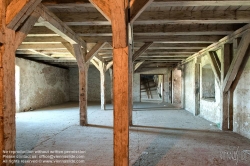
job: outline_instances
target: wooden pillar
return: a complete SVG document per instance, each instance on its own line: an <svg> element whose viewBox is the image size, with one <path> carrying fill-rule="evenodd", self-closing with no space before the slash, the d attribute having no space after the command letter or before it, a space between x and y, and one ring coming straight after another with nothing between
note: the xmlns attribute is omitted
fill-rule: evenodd
<svg viewBox="0 0 250 166"><path fill-rule="evenodd" d="M105 78L106 66L103 62L100 62L99 66L100 76L100 83L101 99L101 110L105 110L106 102L106 97L105 92L106 82Z"/></svg>
<svg viewBox="0 0 250 166"><path fill-rule="evenodd" d="M181 108L185 109L185 65L183 65L181 69L181 85L182 83L181 87L182 85L181 94Z"/></svg>
<svg viewBox="0 0 250 166"><path fill-rule="evenodd" d="M5 10L7 5L5 0L1 0L0 5L0 38L1 36L0 43L0 162L3 166L8 165L15 165L8 163L4 163L3 160L14 160L14 158L3 158L3 151L15 151L15 138L16 134L15 127L15 31L8 29L5 24Z"/></svg>
<svg viewBox="0 0 250 166"><path fill-rule="evenodd" d="M195 68L195 116L196 116L200 114L200 67L201 59L199 58L196 59Z"/></svg>
<svg viewBox="0 0 250 166"><path fill-rule="evenodd" d="M89 63L85 63L86 48L86 44L84 48L81 48L81 46L77 44L73 44L74 53L77 60L78 67L79 71L79 98L80 116L80 124L81 126L85 126L88 124L87 115L87 85L88 71Z"/></svg>
<svg viewBox="0 0 250 166"><path fill-rule="evenodd" d="M15 50L14 46L15 40L15 31L13 31L4 27L0 30L5 33L3 35L4 42L0 44L0 100L0 148L0 161L2 164L3 158L3 150L8 151L14 151L15 149L15 132L16 134L15 127ZM14 160L9 158L8 158L10 160ZM10 164L5 164L8 165L12 165Z"/></svg>
<svg viewBox="0 0 250 166"><path fill-rule="evenodd" d="M174 84L173 86L174 79L173 74L174 76L174 69L170 70L169 74L170 72L169 83L169 99L172 104L173 104L174 94L174 87L173 89Z"/></svg>
<svg viewBox="0 0 250 166"><path fill-rule="evenodd" d="M110 2L110 8L112 9L111 16L112 27L113 37L113 66L114 72L113 74L114 78L113 82L114 88L113 87L114 103L114 166L125 166L129 165L129 113L131 109L131 103L129 98L130 96L130 88L131 84L130 83L131 79L129 78L130 74L130 68L132 61L130 61L128 43L128 0L118 0L120 1Z"/></svg>
<svg viewBox="0 0 250 166"><path fill-rule="evenodd" d="M223 86L224 80L226 76L230 66L231 62L231 45L229 44L224 44L224 46L221 51L222 55L221 56L221 103L221 127L220 125L221 130L228 130L229 126L229 103L230 91L224 91Z"/></svg>

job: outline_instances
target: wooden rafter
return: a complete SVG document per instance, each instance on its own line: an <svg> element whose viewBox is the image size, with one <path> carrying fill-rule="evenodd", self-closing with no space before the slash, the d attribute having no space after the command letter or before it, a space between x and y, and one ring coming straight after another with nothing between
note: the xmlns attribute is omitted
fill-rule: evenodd
<svg viewBox="0 0 250 166"><path fill-rule="evenodd" d="M89 0L92 4L93 5L94 5L99 12L110 22L111 22L111 13L108 1L106 0Z"/></svg>
<svg viewBox="0 0 250 166"><path fill-rule="evenodd" d="M36 21L37 21L40 16L40 14L35 11L33 11L29 17L25 20L24 24L20 27L16 33L16 38L15 49L17 49L19 45L20 45L27 35L34 25Z"/></svg>
<svg viewBox="0 0 250 166"><path fill-rule="evenodd" d="M146 43L138 50L133 54L132 60L134 63L135 60L139 58L139 56L143 54L153 43L154 42L150 42Z"/></svg>
<svg viewBox="0 0 250 166"><path fill-rule="evenodd" d="M90 61L92 58L93 57L97 54L100 49L105 45L105 42L100 42L96 43L96 45L87 53L86 58L86 62Z"/></svg>
<svg viewBox="0 0 250 166"><path fill-rule="evenodd" d="M139 70L139 67L146 61L144 60L142 61L141 61L135 64L134 71L135 72L138 68Z"/></svg>
<svg viewBox="0 0 250 166"><path fill-rule="evenodd" d="M62 42L63 46L75 57L75 54L73 46L68 42Z"/></svg>
<svg viewBox="0 0 250 166"><path fill-rule="evenodd" d="M8 5L6 13L6 23L7 27L14 30L18 29L21 24L25 21L34 10L41 1L42 0L14 0Z"/></svg>
<svg viewBox="0 0 250 166"><path fill-rule="evenodd" d="M113 65L113 61L111 61L107 63L106 66L106 71L112 67Z"/></svg>
<svg viewBox="0 0 250 166"><path fill-rule="evenodd" d="M154 0L130 0L130 22L133 23L140 15L153 1Z"/></svg>
<svg viewBox="0 0 250 166"><path fill-rule="evenodd" d="M240 66L241 65L243 60L246 55L246 53L249 47L250 42L249 33L250 32L248 32L244 34L243 38L242 38L238 49L235 57L234 57L229 69L226 75L223 85L223 91L226 92L228 91L232 84L239 70Z"/></svg>
<svg viewBox="0 0 250 166"><path fill-rule="evenodd" d="M209 54L209 56L208 56L210 59L211 64L213 72L214 72L215 77L218 84L219 86L220 84L221 76L221 72L219 66L217 65L215 56L214 52L210 51Z"/></svg>
<svg viewBox="0 0 250 166"><path fill-rule="evenodd" d="M82 46L85 45L85 41L83 41L78 35L77 36L73 30L72 30L55 15L49 11L46 7L41 4L40 4L36 10L36 11L40 13L41 17L39 20L39 22L43 24L45 26L59 35L67 41L71 43L72 44L78 44Z"/></svg>

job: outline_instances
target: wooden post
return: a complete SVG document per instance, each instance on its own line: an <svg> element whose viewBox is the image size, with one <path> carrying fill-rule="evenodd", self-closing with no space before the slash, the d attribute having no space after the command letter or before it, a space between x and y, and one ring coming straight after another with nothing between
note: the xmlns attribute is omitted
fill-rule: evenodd
<svg viewBox="0 0 250 166"><path fill-rule="evenodd" d="M230 58L232 54L231 53L231 45L229 44L224 44L224 48L223 46L221 53L222 51L221 62L221 103L221 127L220 125L221 130L228 130L229 124L229 99L230 95L229 91L224 91L223 86L224 80L226 76L230 66L231 61Z"/></svg>
<svg viewBox="0 0 250 166"><path fill-rule="evenodd" d="M33 13L33 11L36 7L42 0L23 0L15 1L1 0L0 3L0 162L2 166L11 165L15 165L12 163L4 161L7 158L4 158L3 153L5 151L15 151L15 139L16 135L15 122L15 58L15 52L17 47L22 41L35 22L38 17L38 13ZM16 158L8 158L8 160L13 160ZM15 32L18 28L19 31Z"/></svg>
<svg viewBox="0 0 250 166"><path fill-rule="evenodd" d="M174 96L173 98L174 92L173 93L174 90L173 86L175 86L173 84L174 80L173 73L174 75L174 71L173 70L175 69L170 70L169 74L170 72L169 85L169 100L173 105L173 100Z"/></svg>
<svg viewBox="0 0 250 166"><path fill-rule="evenodd" d="M100 79L100 83L101 99L101 110L105 110L106 102L105 90L106 84L105 76L106 66L106 65L102 62L99 63Z"/></svg>
<svg viewBox="0 0 250 166"><path fill-rule="evenodd" d="M114 103L114 166L128 166L129 164L129 113L131 109L131 103L129 98L131 92L129 86L133 86L130 83L130 71L129 67L131 66L132 60L130 61L131 57L129 57L128 38L128 4L128 0L121 0L117 1L110 1L111 14L113 38L113 58L114 78L113 82L114 88L113 87Z"/></svg>
<svg viewBox="0 0 250 166"><path fill-rule="evenodd" d="M181 85L182 83L181 96L182 96L181 99L181 108L184 109L185 109L185 65L183 65L181 69Z"/></svg>
<svg viewBox="0 0 250 166"><path fill-rule="evenodd" d="M80 124L81 126L85 126L88 124L87 117L87 79L89 63L85 63L86 48L86 44L84 48L83 48L78 44L73 44L74 53L77 60L78 67L79 71L79 98L80 116Z"/></svg>
<svg viewBox="0 0 250 166"><path fill-rule="evenodd" d="M80 125L82 126L86 126L88 124L87 111L87 87L88 73L89 63L85 63L83 68L80 68L79 71L79 99L80 115Z"/></svg>
<svg viewBox="0 0 250 166"><path fill-rule="evenodd" d="M114 111L114 166L124 166L129 165L129 126L130 112L132 108L132 104L131 100L130 93L132 93L132 81L130 72L132 72L132 58L130 54L128 42L128 18L130 15L130 20L135 20L151 1L147 0L136 0L130 1L130 7L129 4L129 0L110 1L100 0L90 0L91 3L110 21L112 26L113 56L113 68L114 70L113 75L113 79ZM131 6L131 11L129 16L128 10Z"/></svg>
<svg viewBox="0 0 250 166"><path fill-rule="evenodd" d="M3 163L4 158L3 157L3 151L14 151L15 149L15 137L16 133L15 128L15 47L14 49L15 43L15 31L5 28L7 27L2 27L0 32L4 32L3 37L5 40L4 39L4 43L0 43L0 99L0 162L4 165L12 165L10 164ZM8 160L14 160L14 158L8 158Z"/></svg>
<svg viewBox="0 0 250 166"><path fill-rule="evenodd" d="M195 116L196 116L200 114L200 60L201 62L200 58L197 58L195 65Z"/></svg>

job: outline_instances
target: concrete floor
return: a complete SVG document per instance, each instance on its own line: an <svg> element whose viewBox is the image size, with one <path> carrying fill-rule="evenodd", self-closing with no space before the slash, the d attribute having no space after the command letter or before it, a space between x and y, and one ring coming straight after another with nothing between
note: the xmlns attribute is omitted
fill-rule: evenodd
<svg viewBox="0 0 250 166"><path fill-rule="evenodd" d="M237 165L244 166L250 165L250 140L232 132L223 132L219 130L216 125L199 117L196 117L186 111L177 108L169 104L139 103L134 103L133 122L134 126L130 128L130 156L129 160L131 166L178 166L182 165L193 166L222 165L233 166ZM23 113L16 113L16 120L17 131L16 142L16 147L18 154L18 162L30 162L32 159L37 164L15 164L19 166L24 165L58 165L62 166L73 165L100 166L113 166L113 129L112 131L113 117L112 106L108 105L105 111L100 110L100 105L93 103L89 103L88 110L88 121L90 125L86 127L79 126L79 111L77 103L66 103L66 104L55 106ZM59 164L47 164L42 162L54 162L60 159ZM68 152L63 156L60 152ZM72 162L75 164L64 163L62 162ZM77 165L76 162L85 162ZM74 157L80 157L75 160ZM56 156L60 158L55 159Z"/></svg>

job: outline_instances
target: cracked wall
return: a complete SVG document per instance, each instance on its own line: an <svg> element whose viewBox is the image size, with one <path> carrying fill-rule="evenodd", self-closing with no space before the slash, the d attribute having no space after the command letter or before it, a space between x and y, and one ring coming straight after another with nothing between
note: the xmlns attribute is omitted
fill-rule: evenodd
<svg viewBox="0 0 250 166"><path fill-rule="evenodd" d="M22 112L44 107L63 103L69 101L69 72L68 70L39 63L19 58L16 58L16 104L17 112Z"/></svg>

